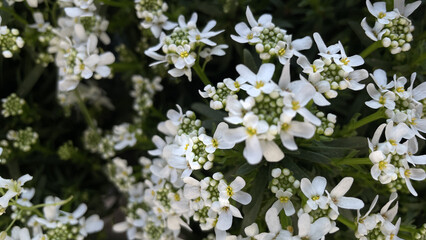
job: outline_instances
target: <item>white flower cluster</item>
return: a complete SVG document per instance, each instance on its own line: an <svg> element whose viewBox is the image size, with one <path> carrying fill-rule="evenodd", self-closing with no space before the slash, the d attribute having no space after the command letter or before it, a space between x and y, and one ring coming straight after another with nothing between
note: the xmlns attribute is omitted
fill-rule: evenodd
<svg viewBox="0 0 426 240"><path fill-rule="evenodd" d="M377 90L372 82L367 86L367 90L373 100L367 101L366 105L374 109L385 108L388 124L382 124L376 131L371 141L369 141L371 153L370 160L374 163L371 173L374 179L378 180L383 184L389 184L392 191L401 190L405 183L409 190L413 195L417 196L416 192L410 183L410 179L420 181L424 180L426 175L423 169L417 168L411 168L408 164L417 165L422 165L426 164L425 155L419 156L414 156L418 149L417 138L425 139L419 132L426 133L426 119L424 119L424 107L423 102L426 97L425 93L426 83L422 83L414 88L415 72L411 76L409 87L405 86L408 80L404 76L398 77L395 74L392 82L388 83L385 71L378 69L371 75L379 89ZM380 137L385 128L386 142L379 142Z"/></svg>
<svg viewBox="0 0 426 240"><path fill-rule="evenodd" d="M163 160L159 158L152 160L141 157L140 162L149 174L144 182L137 182L132 175L133 168L127 165L126 161L122 159L116 159L110 169L115 169L110 176L121 191L127 194L126 220L113 225L113 231L122 232L126 231L128 239L177 239L182 227L189 229L189 219L192 219L200 224L200 228L204 231L215 229L216 235L226 235L226 230L231 228L233 217L242 218L240 211L234 205L238 203L246 205L251 202L251 196L242 190L246 184L243 178L237 176L230 184L225 180L222 173L218 172L211 177L206 177L200 180L190 177L181 178L176 175L176 171Z"/></svg>
<svg viewBox="0 0 426 240"><path fill-rule="evenodd" d="M59 2L64 9L66 16L60 17L58 20L59 27L50 30L57 35L50 40L49 53L55 54L55 62L59 70L59 91L65 92L74 90L82 79L89 79L93 77L97 79L109 77L112 71L108 65L112 64L115 60L114 55L110 52L102 52L98 47L98 38L105 44L110 44L110 39L105 32L108 26L108 21L96 14L96 7L93 0L86 1L74 0L63 0ZM42 29L45 24L39 24ZM40 19L36 21L41 23Z"/></svg>
<svg viewBox="0 0 426 240"><path fill-rule="evenodd" d="M129 93L134 99L133 108L137 113L140 117L144 116L145 111L153 105L153 98L156 92L162 91L163 87L160 82L161 82L161 77L156 77L152 80L143 77L139 75L132 76L133 90Z"/></svg>
<svg viewBox="0 0 426 240"><path fill-rule="evenodd" d="M165 30L170 30L176 27L177 24L172 22L168 21L168 17L163 14L167 11L168 7L167 3L160 0L135 0L135 5L136 13L137 17L144 21L140 25L145 29L151 29L151 31L156 38L160 38L159 37L163 28Z"/></svg>
<svg viewBox="0 0 426 240"><path fill-rule="evenodd" d="M137 136L142 136L142 129L137 127L133 124L127 123L121 123L123 124L113 126L112 131L106 133L102 137L102 130L98 128L96 129L88 128L84 133L83 139L86 149L94 153L100 154L104 159L108 159L113 157L116 155L116 151L120 151L128 147L133 147L137 142Z"/></svg>
<svg viewBox="0 0 426 240"><path fill-rule="evenodd" d="M191 67L198 63L199 57L206 58L206 60L211 59L211 55L216 55L221 56L226 53L221 49L228 47L225 45L218 45L209 39L217 35L224 30L215 32L210 30L216 25L216 21L212 20L208 22L204 29L201 31L197 28L196 24L198 17L197 13L193 13L189 21L186 24L184 16L179 16L178 21L178 25L174 28L172 33L168 35L164 33L161 34L159 44L146 50L144 54L158 61L151 64L151 66L163 63L171 64L175 67L167 72L174 77L178 77L186 75L191 82L192 78ZM161 49L165 55L163 55L156 52ZM200 55L196 53L200 51Z"/></svg>
<svg viewBox="0 0 426 240"><path fill-rule="evenodd" d="M84 102L94 106L98 108L105 107L109 109L115 109L111 102L109 98L106 96L106 92L101 88L94 83L91 82L87 84L81 83L75 88L81 98ZM58 102L67 112L72 107L77 105L79 100L77 96L72 92L58 92L57 95ZM70 113L65 112L69 115Z"/></svg>
<svg viewBox="0 0 426 240"><path fill-rule="evenodd" d="M262 60L269 60L273 57L277 57L280 63L284 65L294 54L299 57L303 55L298 51L309 49L312 44L312 39L308 36L301 39L292 40L292 35L287 34L287 31L276 26L272 21L272 16L269 14L264 14L256 21L249 7L246 8L246 15L250 28L243 22L239 23L234 27L239 36L231 35L233 40L240 43L248 43L255 46L256 50Z"/></svg>
<svg viewBox="0 0 426 240"><path fill-rule="evenodd" d="M24 41L19 35L19 30L14 28L10 29L6 26L0 26L0 51L1 51L4 58L12 58L14 53L18 52L20 48L24 47ZM0 15L0 25L2 21L2 18Z"/></svg>
<svg viewBox="0 0 426 240"><path fill-rule="evenodd" d="M34 212L37 206L34 206L31 200L35 193L35 189L27 189L22 187L26 182L32 180L32 176L27 174L16 180L0 178L0 189L3 195L0 199L0 215L4 213L9 205L13 212L11 215L13 221L19 220L25 227L14 226L9 237L6 232L0 232L0 238L7 240L42 240L53 239L76 240L82 240L89 234L101 231L104 224L98 215L93 215L87 218L83 216L88 208L85 204L81 204L74 212L70 213L64 211L60 211L60 206L67 202L52 196L46 197L43 207L43 214Z"/></svg>
<svg viewBox="0 0 426 240"><path fill-rule="evenodd" d="M268 162L277 162L284 158L284 154L274 140L279 137L284 147L290 150L296 150L297 146L294 137L298 137L309 139L313 137L315 133L316 126L321 125L321 120L310 111L308 103L312 100L317 92L313 86L308 82L303 80L294 81L290 82L289 64L286 63L278 85L272 79L275 68L273 64L267 63L261 65L257 75L244 65L239 65L235 68L240 75L236 80L228 79L224 80L225 86L231 90L231 93L242 89L249 95L243 100L238 100L237 96L232 94L226 98L226 109L228 116L224 120L232 124L243 125L237 128L227 130L224 140L230 144L233 144L245 141L244 156L250 164L256 164L261 162L263 155ZM302 116L305 121L298 121L294 118L298 115Z"/></svg>
<svg viewBox="0 0 426 240"><path fill-rule="evenodd" d="M322 134L325 136L331 136L334 132L335 125L337 120L337 116L331 113L328 113L326 116L324 112L320 111L318 111L315 115L321 120L321 124L318 128L317 126L316 133L318 134Z"/></svg>
<svg viewBox="0 0 426 240"><path fill-rule="evenodd" d="M23 107L25 104L25 100L21 98L20 98L14 93L13 93L6 98L2 99L1 98L2 104L2 109L1 114L6 118L12 116L17 116L22 114L23 112Z"/></svg>
<svg viewBox="0 0 426 240"><path fill-rule="evenodd" d="M361 25L368 37L374 41L381 41L382 46L389 49L392 54L409 51L411 47L410 43L413 39L412 31L414 31L414 27L408 17L416 9L421 5L421 1L418 1L405 5L405 0L394 0L394 8L391 12L386 10L386 2L376 2L371 4L370 0L366 0L366 4L369 11L376 19L373 29L367 23L366 18L362 19Z"/></svg>
<svg viewBox="0 0 426 240"><path fill-rule="evenodd" d="M356 237L361 240L376 239L387 239L402 240L396 235L398 234L401 221L400 217L395 224L392 223L398 211L398 202L390 209L389 209L391 205L397 197L397 193L392 193L390 197L389 201L383 206L379 213L373 214L371 212L375 206L378 200L378 194L375 198L369 209L365 215L361 216L360 212L358 209L357 218L357 229L355 233Z"/></svg>
<svg viewBox="0 0 426 240"><path fill-rule="evenodd" d="M360 209L364 207L363 201L356 198L344 196L351 186L353 182L353 178L349 177L344 178L336 187L329 192L325 189L327 182L325 178L318 176L313 179L312 184L307 178L303 178L300 182L293 177L288 169L283 169L277 168L272 170L272 175L274 178L271 183L276 194L277 199L267 211L265 215L265 220L270 232L264 232L260 233L256 222L245 228L245 233L247 238L240 236L229 236L225 239L277 239L286 240L305 239L316 240L323 239L326 234L338 231L335 221L339 215L338 208L349 209ZM286 216L290 216L297 213L298 219L298 234L295 234L294 229L291 225L283 229L279 214L283 209ZM295 194L299 187L302 192L308 200L297 212L290 198L297 198ZM277 185L282 185L275 189ZM324 195L324 190L328 194ZM273 184L279 182L282 184Z"/></svg>
<svg viewBox="0 0 426 240"><path fill-rule="evenodd" d="M24 129L14 130L9 130L7 133L7 139L12 142L13 147L20 149L22 151L27 152L31 150L32 145L33 145L37 142L38 138L38 133L34 131L31 127L28 127Z"/></svg>
<svg viewBox="0 0 426 240"><path fill-rule="evenodd" d="M307 74L309 82L316 88L319 93L324 94L326 98L332 99L338 96L337 90L344 90L348 88L357 91L364 88L364 84L358 83L368 77L368 72L364 69L354 70L354 67L364 64L364 60L360 55L347 56L343 46L340 41L336 44L327 47L321 37L318 33L314 33L314 39L318 48L320 58L315 60L312 65L305 56L300 56L296 62L303 68L303 73ZM329 105L329 103L325 98L318 94L314 98L315 103L320 106Z"/></svg>

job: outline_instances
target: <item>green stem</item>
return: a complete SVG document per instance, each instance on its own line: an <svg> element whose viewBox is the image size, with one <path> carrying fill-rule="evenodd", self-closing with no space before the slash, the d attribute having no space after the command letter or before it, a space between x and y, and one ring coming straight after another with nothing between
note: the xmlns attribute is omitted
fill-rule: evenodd
<svg viewBox="0 0 426 240"><path fill-rule="evenodd" d="M352 130L354 130L367 124L371 122L375 121L379 119L386 118L385 112L385 108L381 108L376 112L366 117L359 120L353 124L350 128Z"/></svg>
<svg viewBox="0 0 426 240"><path fill-rule="evenodd" d="M400 227L400 231L413 233L413 234L417 233L417 229L410 226L406 226L402 225Z"/></svg>
<svg viewBox="0 0 426 240"><path fill-rule="evenodd" d="M119 1L115 2L117 1L107 0L100 0L100 2L104 3L106 5L117 7L127 7L131 5L128 2L124 1Z"/></svg>
<svg viewBox="0 0 426 240"><path fill-rule="evenodd" d="M4 7L0 7L0 10L4 11L11 14L15 19L24 25L28 25L28 23L25 19L21 17L16 13L12 10L8 8Z"/></svg>
<svg viewBox="0 0 426 240"><path fill-rule="evenodd" d="M383 47L382 43L381 41L377 41L375 42L368 47L363 51L360 54L361 57L364 58L365 58L377 49L381 47Z"/></svg>
<svg viewBox="0 0 426 240"><path fill-rule="evenodd" d="M201 68L198 62L197 62L193 65L192 69L193 68L198 76L204 84L205 85L207 85L211 84L211 83L208 78L204 72Z"/></svg>
<svg viewBox="0 0 426 240"><path fill-rule="evenodd" d="M356 230L356 226L354 222L349 220L349 219L346 218L341 215L336 219L340 222L349 228L354 231Z"/></svg>
<svg viewBox="0 0 426 240"><path fill-rule="evenodd" d="M337 165L344 165L342 164L351 165L366 165L371 164L371 160L368 158L346 158L344 159L335 161L334 163Z"/></svg>
<svg viewBox="0 0 426 240"><path fill-rule="evenodd" d="M62 201L54 203L45 203L32 206L31 207L23 206L19 204L15 204L15 206L16 206L22 210L26 210L31 211L35 210L35 209L47 206L53 206L64 205L69 202L73 199L73 196L70 196L70 197Z"/></svg>
<svg viewBox="0 0 426 240"><path fill-rule="evenodd" d="M17 214L17 215L13 220L8 226L5 231L6 232L8 232L14 224L20 215L21 215L22 211L21 209Z"/></svg>
<svg viewBox="0 0 426 240"><path fill-rule="evenodd" d="M82 99L80 94L77 88L76 90L75 88L74 93L78 101L77 102L79 106L79 107L82 112L84 116L85 120L91 129L96 129L95 124L92 118L91 117L89 112L87 108L84 103L83 99Z"/></svg>

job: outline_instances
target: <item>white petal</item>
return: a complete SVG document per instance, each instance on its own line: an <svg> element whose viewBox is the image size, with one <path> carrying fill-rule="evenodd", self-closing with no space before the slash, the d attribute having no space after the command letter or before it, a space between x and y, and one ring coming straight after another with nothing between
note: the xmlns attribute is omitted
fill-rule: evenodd
<svg viewBox="0 0 426 240"><path fill-rule="evenodd" d="M291 44L295 50L300 51L298 50L303 50L310 49L312 45L312 41L311 37L307 36L301 39L297 39L293 41L292 42Z"/></svg>
<svg viewBox="0 0 426 240"><path fill-rule="evenodd" d="M345 195L346 193L350 188L352 184L354 179L351 177L344 177L339 183L330 193L331 196L339 198Z"/></svg>
<svg viewBox="0 0 426 240"><path fill-rule="evenodd" d="M284 158L284 154L278 146L274 141L265 141L261 140L260 143L263 155L267 161L272 162L277 162L283 159Z"/></svg>
<svg viewBox="0 0 426 240"><path fill-rule="evenodd" d="M265 63L267 64L262 64L259 70L257 75L257 79L262 81L265 82L269 81L272 77L274 73L275 67L276 66L270 63Z"/></svg>
<svg viewBox="0 0 426 240"><path fill-rule="evenodd" d="M231 227L232 223L232 219L233 217L230 210L226 211L224 211L219 214L218 220L216 224L216 228L217 228L220 230L226 231L227 230Z"/></svg>
<svg viewBox="0 0 426 240"><path fill-rule="evenodd" d="M342 197L339 201L337 205L341 208L348 209L360 209L364 207L364 202L361 200L357 198L349 197Z"/></svg>
<svg viewBox="0 0 426 240"><path fill-rule="evenodd" d="M243 154L247 161L251 164L255 164L259 163L262 159L262 149L259 141L257 137L258 136L251 136L246 139L246 145L243 151Z"/></svg>
<svg viewBox="0 0 426 240"><path fill-rule="evenodd" d="M319 195L322 195L324 192L327 182L327 181L324 177L320 176L317 176L313 179L312 184L312 188L313 188L315 193Z"/></svg>
<svg viewBox="0 0 426 240"><path fill-rule="evenodd" d="M252 198L251 195L245 192L238 191L240 192L236 192L232 197L232 199L233 199L238 202L244 205L246 205L251 202Z"/></svg>

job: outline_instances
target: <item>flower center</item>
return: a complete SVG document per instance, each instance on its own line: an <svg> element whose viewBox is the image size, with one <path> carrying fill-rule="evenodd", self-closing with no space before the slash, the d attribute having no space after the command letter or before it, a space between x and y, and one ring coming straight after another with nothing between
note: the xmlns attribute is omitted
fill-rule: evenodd
<svg viewBox="0 0 426 240"><path fill-rule="evenodd" d="M201 39L201 37L198 33L195 38L196 38L197 41Z"/></svg>
<svg viewBox="0 0 426 240"><path fill-rule="evenodd" d="M386 15L386 13L381 12L378 14L378 18L381 19L385 17Z"/></svg>
<svg viewBox="0 0 426 240"><path fill-rule="evenodd" d="M180 201L180 195L176 193L174 196L175 201Z"/></svg>
<svg viewBox="0 0 426 240"><path fill-rule="evenodd" d="M395 140L391 139L390 138L389 142L392 146L396 146L397 144Z"/></svg>
<svg viewBox="0 0 426 240"><path fill-rule="evenodd" d="M251 136L255 135L257 133L256 129L252 128L253 127L248 127L246 131L247 131L247 133Z"/></svg>
<svg viewBox="0 0 426 240"><path fill-rule="evenodd" d="M402 87L399 87L395 90L400 93L405 91L406 90Z"/></svg>
<svg viewBox="0 0 426 240"><path fill-rule="evenodd" d="M316 201L320 199L321 198L317 195L314 196L313 195L311 199L314 201Z"/></svg>
<svg viewBox="0 0 426 240"><path fill-rule="evenodd" d="M286 50L283 48L282 48L278 51L278 55L281 56L283 56L285 54Z"/></svg>
<svg viewBox="0 0 426 240"><path fill-rule="evenodd" d="M251 33L247 35L247 39L249 40L253 39L253 33Z"/></svg>
<svg viewBox="0 0 426 240"><path fill-rule="evenodd" d="M234 83L235 88L238 88L236 89L240 88L240 84L236 81Z"/></svg>
<svg viewBox="0 0 426 240"><path fill-rule="evenodd" d="M180 57L183 58L185 58L189 56L189 53L187 51L183 51L180 53Z"/></svg>
<svg viewBox="0 0 426 240"><path fill-rule="evenodd" d="M292 109L296 111L297 110L300 108L300 103L297 101L293 100L292 103Z"/></svg>
<svg viewBox="0 0 426 240"><path fill-rule="evenodd" d="M289 129L290 125L287 123L283 123L281 127L282 131L287 131Z"/></svg>
<svg viewBox="0 0 426 240"><path fill-rule="evenodd" d="M344 58L340 60L344 65L349 65L347 64L351 61L347 58Z"/></svg>
<svg viewBox="0 0 426 240"><path fill-rule="evenodd" d="M283 196L279 198L279 199L281 203L285 203L289 201L289 197Z"/></svg>
<svg viewBox="0 0 426 240"><path fill-rule="evenodd" d="M379 168L382 172L386 167L387 163L384 161L380 161L379 164Z"/></svg>
<svg viewBox="0 0 426 240"><path fill-rule="evenodd" d="M233 194L233 190L232 187L228 186L226 189L226 192L229 197L232 197L234 193Z"/></svg>
<svg viewBox="0 0 426 240"><path fill-rule="evenodd" d="M264 86L264 82L262 81L256 81L255 88L259 89L260 88Z"/></svg>
<svg viewBox="0 0 426 240"><path fill-rule="evenodd" d="M383 96L380 96L379 101L378 102L383 105L385 104L386 100L387 99Z"/></svg>
<svg viewBox="0 0 426 240"><path fill-rule="evenodd" d="M404 171L404 175L408 178L410 178L411 174L410 170L408 169Z"/></svg>
<svg viewBox="0 0 426 240"><path fill-rule="evenodd" d="M213 137L212 142L213 147L217 148L218 147L218 143L217 139L214 139Z"/></svg>
<svg viewBox="0 0 426 240"><path fill-rule="evenodd" d="M318 70L317 69L315 65L311 65L314 73Z"/></svg>

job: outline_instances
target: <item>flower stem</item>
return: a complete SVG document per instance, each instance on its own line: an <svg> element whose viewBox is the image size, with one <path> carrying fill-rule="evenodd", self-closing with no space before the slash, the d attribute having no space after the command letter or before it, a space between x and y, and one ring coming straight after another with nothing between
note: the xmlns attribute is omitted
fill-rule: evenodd
<svg viewBox="0 0 426 240"><path fill-rule="evenodd" d="M208 78L204 72L201 68L198 62L196 62L192 67L195 71L198 76L204 84L205 85L207 85L211 84L211 83Z"/></svg>
<svg viewBox="0 0 426 240"><path fill-rule="evenodd" d="M346 158L344 159L335 161L335 164L338 165L344 165L342 164L351 165L364 165L371 164L371 160L368 158Z"/></svg>
<svg viewBox="0 0 426 240"><path fill-rule="evenodd" d="M380 41L376 41L360 53L360 56L363 58L365 58L377 49L383 47L382 42Z"/></svg>
<svg viewBox="0 0 426 240"><path fill-rule="evenodd" d="M74 93L78 101L77 102L81 111L82 112L85 119L90 128L95 129L95 124L87 108L84 103L83 99L82 99L80 94L77 88L76 90L75 88Z"/></svg>
<svg viewBox="0 0 426 240"><path fill-rule="evenodd" d="M385 108L381 108L376 112L368 116L363 118L360 120L356 122L350 127L352 131L367 124L371 122L375 121L379 119L384 118L386 117L385 112Z"/></svg>
<svg viewBox="0 0 426 240"><path fill-rule="evenodd" d="M21 209L17 214L17 215L13 220L8 226L5 231L6 232L8 232L14 224L20 215L21 215L22 211Z"/></svg>
<svg viewBox="0 0 426 240"><path fill-rule="evenodd" d="M339 221L339 222L343 224L349 228L354 231L356 230L356 226L355 223L346 218L341 215L336 219Z"/></svg>

